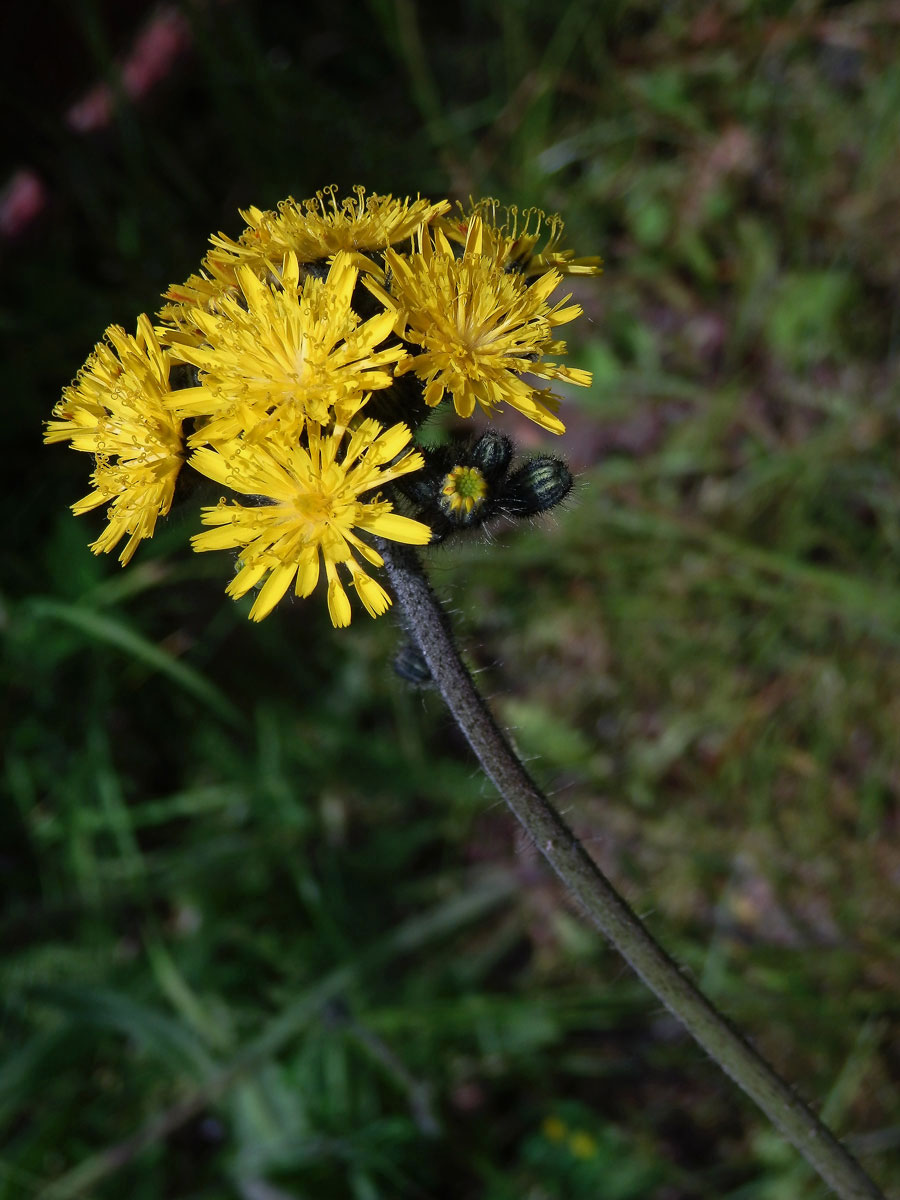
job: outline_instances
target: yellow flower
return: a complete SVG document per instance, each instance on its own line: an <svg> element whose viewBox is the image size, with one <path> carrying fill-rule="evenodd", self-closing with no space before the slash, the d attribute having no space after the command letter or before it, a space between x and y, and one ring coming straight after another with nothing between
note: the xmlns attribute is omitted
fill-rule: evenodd
<svg viewBox="0 0 900 1200"><path fill-rule="evenodd" d="M435 407L449 391L458 415L471 417L477 402L490 417L505 402L551 432L562 433L565 427L553 411L559 400L547 389L538 389L521 378L521 374L588 387L591 373L543 360L544 353L565 354L565 342L553 341L553 329L578 317L583 312L578 304L566 307L569 296L551 308L547 300L562 279L558 270L548 270L530 286L521 273L506 271L497 246L486 236L481 216L476 212L469 221L462 257L457 258L445 234L424 229L417 235L418 252L403 256L389 249L385 259L391 273L390 291L370 279L365 284L395 314L398 334L421 350L398 365L396 375L411 371L426 381L424 403Z"/></svg>
<svg viewBox="0 0 900 1200"><path fill-rule="evenodd" d="M482 503L487 492L487 481L479 469L471 466L457 465L444 478L442 492L445 502L452 512L464 512L468 515Z"/></svg>
<svg viewBox="0 0 900 1200"><path fill-rule="evenodd" d="M267 577L251 609L249 618L259 621L269 614L293 583L296 596L311 595L319 579L321 557L327 578L329 616L336 627L346 626L351 620L350 602L338 573L339 564L347 571L360 599L373 618L385 612L392 601L385 590L361 568L355 554L378 568L384 563L380 555L354 531L415 545L426 545L432 536L428 526L393 512L391 502L382 498L376 489L424 465L421 454L409 450L398 459L412 435L402 423L385 430L374 420L364 420L356 429L325 432L314 422L307 423L306 447L278 431L264 443L230 442L219 448L201 448L190 461L201 473L239 493L253 496L258 505L224 504L203 510L203 523L216 527L191 539L197 551L241 547L240 570L225 590L234 597L241 597Z"/></svg>
<svg viewBox="0 0 900 1200"><path fill-rule="evenodd" d="M273 263L280 264L287 254L294 254L302 268L343 251L352 254L357 268L381 276L381 268L369 255L411 238L421 226L450 209L448 200L433 204L425 198L399 200L389 195L365 195L365 188L357 186L355 196L337 200L334 186L299 203L290 197L279 204L277 211L264 211L254 206L240 212L248 226L236 241L221 233L211 236L213 247L204 258L199 273L191 275L184 284L173 284L164 295L172 302L161 309L161 319L172 327L171 341L197 345L201 339L191 321L191 309L198 307L214 312L225 297L237 295L239 266L247 266L259 278L266 278Z"/></svg>
<svg viewBox="0 0 900 1200"><path fill-rule="evenodd" d="M477 214L482 218L486 242L501 260L507 270L515 270L527 276L539 275L552 268L565 275L598 275L602 273L602 259L596 256L575 258L573 250L559 248L564 232L564 222L558 214L547 214L536 208L519 209L515 206L502 206L492 197L477 202L467 211L460 207L459 217L442 217L437 223L450 240L464 244L472 217ZM546 235L546 242L539 251L538 244Z"/></svg>
<svg viewBox="0 0 900 1200"><path fill-rule="evenodd" d="M596 1139L584 1130L574 1130L568 1140L568 1145L574 1157L581 1159L590 1159L597 1156L598 1146Z"/></svg>
<svg viewBox="0 0 900 1200"><path fill-rule="evenodd" d="M265 438L278 427L297 437L307 421L326 423L333 417L343 426L365 404L371 391L388 387L392 381L391 369L405 354L399 345L376 350L390 332L393 318L386 312L362 322L350 306L358 272L349 254L337 254L325 280L308 277L301 283L297 256L291 251L272 284L260 281L249 267L236 268L242 298L223 297L216 312L193 309L192 318L204 340L203 346L174 346L172 354L200 369L201 386L174 394L170 406L181 415L204 420L190 444L228 440L240 435Z"/></svg>
<svg viewBox="0 0 900 1200"><path fill-rule="evenodd" d="M565 1140L568 1133L568 1127L557 1115L550 1115L545 1117L542 1123L542 1131L547 1139L553 1142L561 1142Z"/></svg>
<svg viewBox="0 0 900 1200"><path fill-rule="evenodd" d="M93 491L71 507L77 515L109 502L107 527L90 548L96 553L111 551L127 533L130 537L119 557L123 566L130 560L140 540L153 536L157 518L170 510L177 476L184 458L181 424L165 406L171 392L169 381L171 356L161 347L146 315L139 317L135 338L116 325L106 330L107 343L99 343L72 385L54 409L55 419L47 423L45 442L70 441L72 448L95 455L95 467L92 477Z"/></svg>
<svg viewBox="0 0 900 1200"><path fill-rule="evenodd" d="M279 261L287 252L294 252L301 263L311 263L343 251L353 253L359 266L380 275L381 271L368 255L409 239L426 223L449 210L449 201L434 204L423 198L399 200L389 195L366 195L364 186L356 186L355 195L338 201L333 186L300 203L290 197L278 205L278 212L264 211L254 207L240 211L249 226L236 242L222 234L210 238L215 246L254 266L266 261Z"/></svg>

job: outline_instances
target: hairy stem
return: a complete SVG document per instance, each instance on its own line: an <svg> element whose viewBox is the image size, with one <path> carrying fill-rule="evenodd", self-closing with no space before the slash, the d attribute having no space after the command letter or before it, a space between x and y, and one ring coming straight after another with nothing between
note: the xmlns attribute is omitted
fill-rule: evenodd
<svg viewBox="0 0 900 1200"><path fill-rule="evenodd" d="M484 769L513 812L586 913L654 993L725 1072L750 1096L825 1182L844 1200L885 1197L857 1162L763 1058L695 986L656 941L597 866L549 800L538 789L495 722L458 653L449 621L433 592L413 549L384 541L379 546L395 596L403 612L410 633L419 646L442 696Z"/></svg>

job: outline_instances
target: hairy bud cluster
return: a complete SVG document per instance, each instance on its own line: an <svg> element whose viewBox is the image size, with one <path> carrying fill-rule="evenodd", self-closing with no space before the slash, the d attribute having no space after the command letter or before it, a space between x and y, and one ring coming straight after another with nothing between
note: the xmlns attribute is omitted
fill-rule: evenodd
<svg viewBox="0 0 900 1200"><path fill-rule="evenodd" d="M464 438L433 448L420 448L425 463L421 470L396 482L396 486L416 508L416 517L432 528L432 544L442 542L455 533L472 529L495 517L524 518L539 515L560 503L571 491L573 478L565 462L553 456L537 456L510 472L514 451L513 441L507 436L490 429L475 440Z"/></svg>
<svg viewBox="0 0 900 1200"><path fill-rule="evenodd" d="M396 481L394 486L415 506L417 519L432 527L432 544L444 542L449 536L472 530L494 517L523 518L539 515L563 501L573 488L573 478L566 463L554 456L536 456L510 471L515 449L512 440L504 434L489 430L476 439L462 438L443 446L419 449L425 462L421 470ZM432 685L431 672L419 648L412 639L405 639L394 657L394 672L413 687L422 688Z"/></svg>

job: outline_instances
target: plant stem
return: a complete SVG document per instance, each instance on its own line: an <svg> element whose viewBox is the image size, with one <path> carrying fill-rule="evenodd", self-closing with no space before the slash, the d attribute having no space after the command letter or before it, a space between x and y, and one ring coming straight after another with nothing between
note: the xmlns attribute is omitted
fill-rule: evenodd
<svg viewBox="0 0 900 1200"><path fill-rule="evenodd" d="M460 657L447 616L433 592L414 550L394 543L380 542L379 546L395 596L441 694L484 769L513 812L586 913L654 993L678 1019L701 1046L760 1108L842 1200L885 1197L859 1164L766 1061L695 986L656 941L591 858L550 801L537 788L493 718Z"/></svg>

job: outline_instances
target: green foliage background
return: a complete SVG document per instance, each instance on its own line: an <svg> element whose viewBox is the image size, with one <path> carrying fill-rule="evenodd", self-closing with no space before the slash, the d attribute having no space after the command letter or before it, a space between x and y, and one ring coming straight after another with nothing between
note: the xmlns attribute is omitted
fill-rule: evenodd
<svg viewBox="0 0 900 1200"><path fill-rule="evenodd" d="M580 473L573 502L552 519L432 554L433 571L493 705L600 862L667 945L847 1139L886 1190L900 1187L898 1010L900 497L897 361L900 330L900 42L895 5L729 1L707 6L510 0L430 7L407 0L233 3L185 5L195 47L146 103L120 105L110 130L78 137L60 123L61 110L94 80L111 79L144 14L139 6L56 3L46 29L24 6L8 19L10 166L32 162L51 186L51 209L32 231L2 249L6 469L2 563L4 797L0 812L0 1197L281 1200L285 1197L795 1200L824 1191L580 920L479 776L435 695L412 693L389 670L398 633L390 618L333 632L323 603L286 604L258 628L223 593L227 562L186 549L193 513L176 513L126 572L85 550L99 523L66 510L87 489L84 457L40 445L40 422L109 322L132 323L199 262L209 230L240 231L237 207L306 196L329 182L403 194L488 195L562 211L577 252L604 254L606 275L575 286L589 318L569 328L573 361L596 372L590 394L568 394L565 449ZM528 450L535 432L507 422Z"/></svg>

